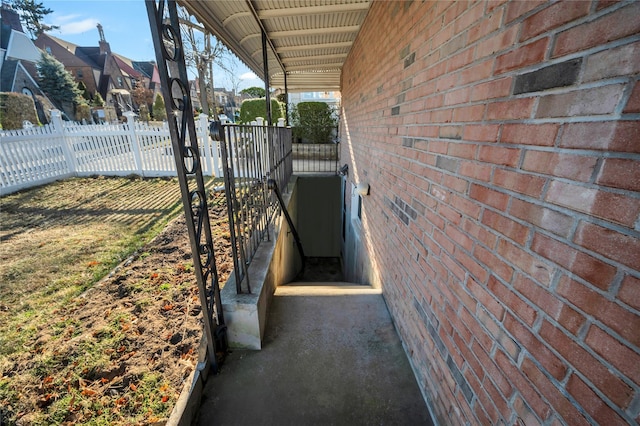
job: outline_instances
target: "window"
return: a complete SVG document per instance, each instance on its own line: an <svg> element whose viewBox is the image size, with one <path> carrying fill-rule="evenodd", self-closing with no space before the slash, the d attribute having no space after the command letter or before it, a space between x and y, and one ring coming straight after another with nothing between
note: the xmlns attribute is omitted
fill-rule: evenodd
<svg viewBox="0 0 640 426"><path fill-rule="evenodd" d="M52 53L51 48L50 46L46 46L45 49L45 50L50 56Z"/></svg>
<svg viewBox="0 0 640 426"><path fill-rule="evenodd" d="M82 69L78 69L76 72L76 77L80 79L84 78L83 77L83 71Z"/></svg>
<svg viewBox="0 0 640 426"><path fill-rule="evenodd" d="M357 215L358 219L362 220L362 196L358 195L358 206Z"/></svg>
<svg viewBox="0 0 640 426"><path fill-rule="evenodd" d="M119 87L123 87L123 80L121 76L118 76L117 79L117 83Z"/></svg>

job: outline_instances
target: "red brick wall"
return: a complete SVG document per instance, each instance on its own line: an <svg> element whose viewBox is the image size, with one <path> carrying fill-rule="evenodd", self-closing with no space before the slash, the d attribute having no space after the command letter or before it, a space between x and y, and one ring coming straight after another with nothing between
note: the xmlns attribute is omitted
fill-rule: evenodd
<svg viewBox="0 0 640 426"><path fill-rule="evenodd" d="M416 2L374 1L344 68L342 79L342 159L350 164L349 180L370 182L370 195L363 198L363 240L428 402L443 424L481 423L616 424L639 422L640 403L640 74L640 2L586 1L552 3L536 1Z"/></svg>

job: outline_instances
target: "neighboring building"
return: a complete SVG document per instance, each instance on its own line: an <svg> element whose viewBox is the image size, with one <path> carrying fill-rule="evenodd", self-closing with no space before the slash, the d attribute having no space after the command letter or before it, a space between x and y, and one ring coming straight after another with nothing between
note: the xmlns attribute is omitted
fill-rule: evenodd
<svg viewBox="0 0 640 426"><path fill-rule="evenodd" d="M340 92L334 91L327 91L323 92L311 92L289 93L288 95L289 105L294 106L301 102L324 102L331 106L337 111L339 111L341 99L341 95Z"/></svg>
<svg viewBox="0 0 640 426"><path fill-rule="evenodd" d="M139 83L151 89L156 93L160 90L158 70L154 62L137 62L112 52L109 44L105 38L102 26L98 23L99 41L98 46L82 47L55 37L49 34L42 34L36 39L35 44L61 62L64 66L74 77L76 81L84 83L92 97L98 92L105 101L107 106L114 106L118 118L126 111L137 110L138 106L134 104L131 94L132 89Z"/></svg>
<svg viewBox="0 0 640 426"><path fill-rule="evenodd" d="M347 279L380 286L428 403L441 425L538 424L638 424L640 415L640 2L581 1L541 2L534 1L414 2L373 1L342 70L341 159L349 165L346 183L347 235L344 244ZM355 184L370 184L369 195L358 195L353 189Z"/></svg>
<svg viewBox="0 0 640 426"><path fill-rule="evenodd" d="M41 90L37 82L37 76L36 63L41 59L41 52L27 35L23 32L18 13L9 6L3 3L0 9L1 16L0 41L0 92L13 92L22 93L32 97L41 123L48 123L47 113L53 106Z"/></svg>

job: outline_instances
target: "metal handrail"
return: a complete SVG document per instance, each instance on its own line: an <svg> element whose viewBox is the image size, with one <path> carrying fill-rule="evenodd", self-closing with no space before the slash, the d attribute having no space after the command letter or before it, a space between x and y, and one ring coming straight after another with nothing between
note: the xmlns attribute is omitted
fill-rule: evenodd
<svg viewBox="0 0 640 426"><path fill-rule="evenodd" d="M269 226L280 208L276 198L269 189L267 183L269 179L274 179L280 187L286 187L293 172L291 157L291 129L282 127L226 124L222 126L220 147L227 202L229 213L231 241L234 260L236 287L237 293L251 293L251 287L248 276L248 267L256 252L261 241L270 239Z"/></svg>

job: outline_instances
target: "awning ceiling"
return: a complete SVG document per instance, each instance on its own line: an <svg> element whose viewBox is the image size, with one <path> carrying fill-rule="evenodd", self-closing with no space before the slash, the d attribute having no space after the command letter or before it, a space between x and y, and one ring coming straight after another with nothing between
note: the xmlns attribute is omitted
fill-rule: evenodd
<svg viewBox="0 0 640 426"><path fill-rule="evenodd" d="M287 73L287 87L290 92L325 91L340 90L340 75L343 64L359 29L368 11L370 0L210 0L206 1L178 0L179 4L183 6L226 45L257 75L264 80L261 27L265 30L267 37L268 67L271 87L284 89L284 73Z"/></svg>

